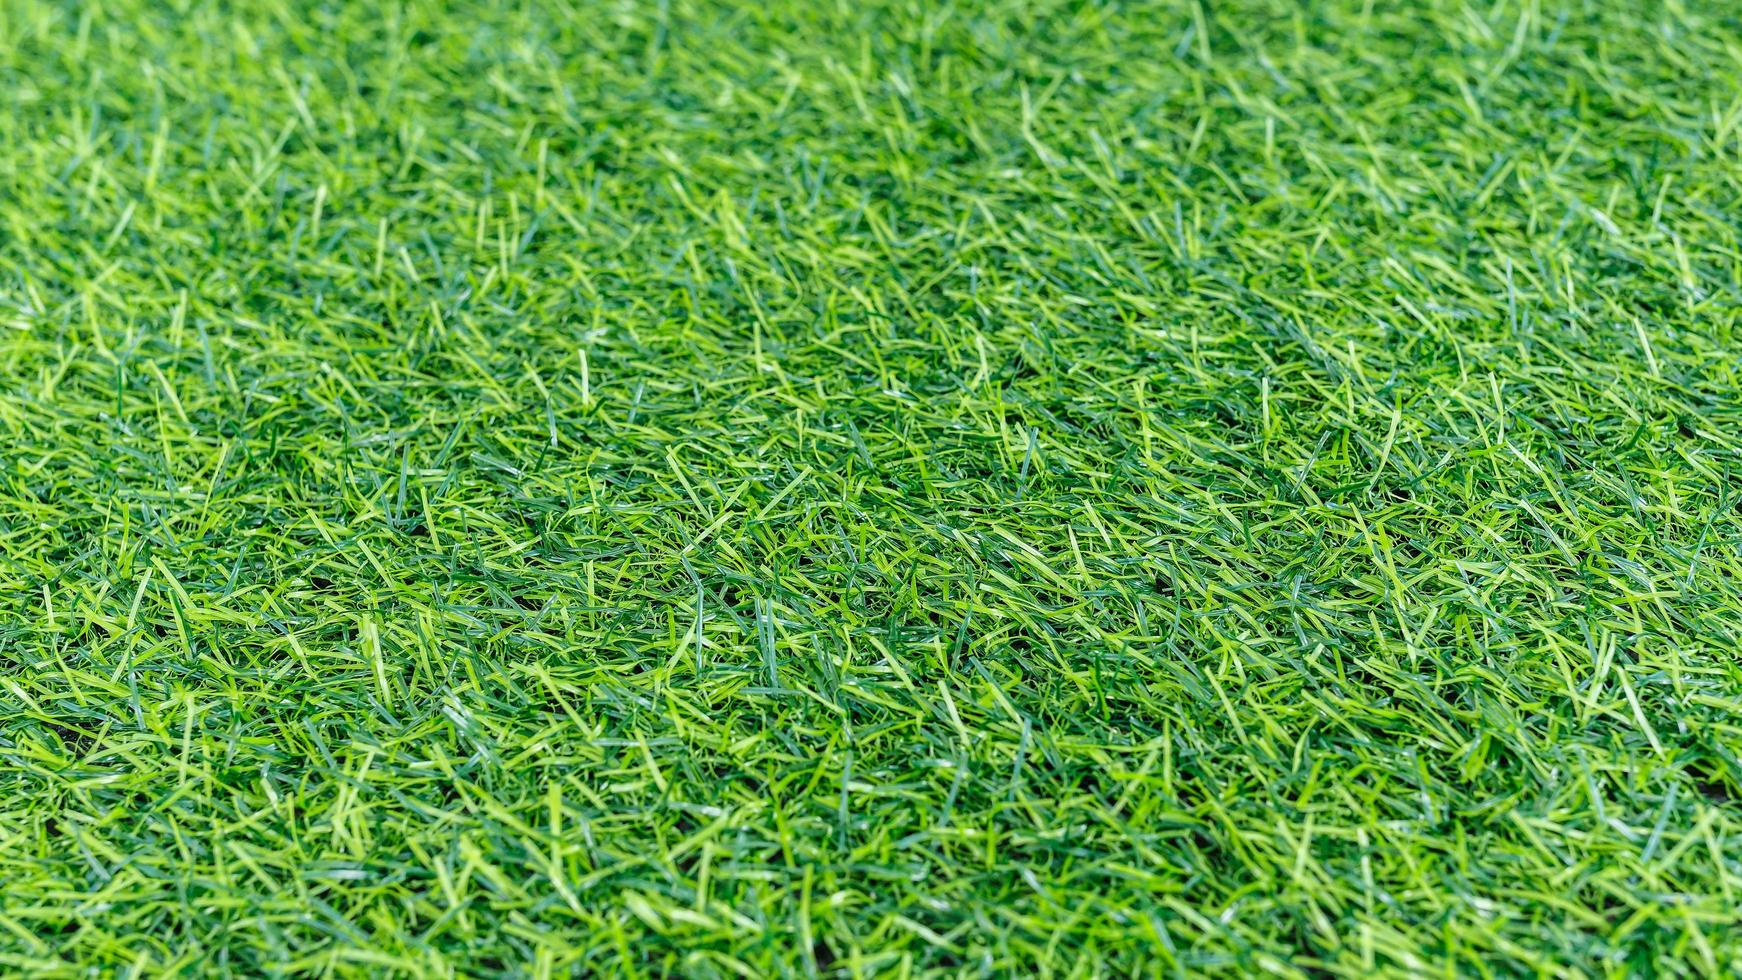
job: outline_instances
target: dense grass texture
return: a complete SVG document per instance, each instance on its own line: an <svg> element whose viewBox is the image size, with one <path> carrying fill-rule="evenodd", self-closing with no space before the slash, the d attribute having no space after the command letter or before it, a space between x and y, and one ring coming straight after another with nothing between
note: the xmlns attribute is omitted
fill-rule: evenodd
<svg viewBox="0 0 1742 980"><path fill-rule="evenodd" d="M357 975L1718 975L1742 970L1742 331L1742 23L1732 2L851 0L259 3L0 0L0 962L7 974Z"/></svg>

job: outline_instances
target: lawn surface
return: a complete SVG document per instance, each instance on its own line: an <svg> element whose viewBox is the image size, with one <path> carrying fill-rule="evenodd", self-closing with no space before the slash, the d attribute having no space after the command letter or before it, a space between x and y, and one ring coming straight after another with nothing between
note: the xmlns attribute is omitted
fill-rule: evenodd
<svg viewBox="0 0 1742 980"><path fill-rule="evenodd" d="M1742 969L1742 376L1742 20L1720 2L1022 2L72 3L0 1L0 966L7 972L349 975L794 974L1720 974Z"/></svg>

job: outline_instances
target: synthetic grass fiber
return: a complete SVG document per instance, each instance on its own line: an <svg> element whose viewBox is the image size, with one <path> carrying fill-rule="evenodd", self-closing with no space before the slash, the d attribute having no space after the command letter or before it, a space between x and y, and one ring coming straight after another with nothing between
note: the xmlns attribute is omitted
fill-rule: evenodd
<svg viewBox="0 0 1742 980"><path fill-rule="evenodd" d="M1738 293L1742 255L1742 22L1733 3L844 0L302 3L0 1L0 957L6 973L188 975L1719 975L1742 970L1742 482Z"/></svg>

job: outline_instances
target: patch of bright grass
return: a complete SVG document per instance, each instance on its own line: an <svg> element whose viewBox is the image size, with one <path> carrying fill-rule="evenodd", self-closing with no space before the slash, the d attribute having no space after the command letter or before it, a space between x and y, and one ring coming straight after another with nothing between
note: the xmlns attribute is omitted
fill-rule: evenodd
<svg viewBox="0 0 1742 980"><path fill-rule="evenodd" d="M1738 296L1742 24L1726 2L1023 2L75 3L5 0L0 13L0 954L7 971L235 974L1113 974L1730 973L1742 967L1742 595Z"/></svg>

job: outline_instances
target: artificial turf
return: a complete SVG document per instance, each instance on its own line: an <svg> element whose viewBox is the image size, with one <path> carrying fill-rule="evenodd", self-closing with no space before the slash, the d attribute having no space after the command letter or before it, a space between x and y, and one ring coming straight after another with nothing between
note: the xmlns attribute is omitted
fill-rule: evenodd
<svg viewBox="0 0 1742 980"><path fill-rule="evenodd" d="M5 2L0 5L0 965L9 973L285 975L1720 974L1742 969L1742 594L1738 286L1742 263L1742 23L1732 2L811 2Z"/></svg>

